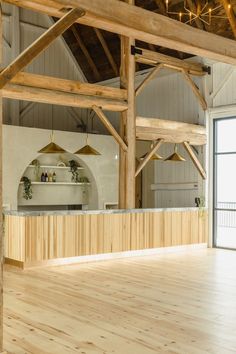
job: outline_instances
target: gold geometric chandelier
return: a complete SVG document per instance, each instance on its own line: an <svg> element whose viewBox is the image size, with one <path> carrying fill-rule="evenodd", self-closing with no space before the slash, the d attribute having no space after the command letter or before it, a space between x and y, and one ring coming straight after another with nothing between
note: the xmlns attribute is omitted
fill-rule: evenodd
<svg viewBox="0 0 236 354"><path fill-rule="evenodd" d="M175 12L169 11L169 0L165 0L167 14L174 15L178 18L178 20L186 24L190 24L191 25L194 20L198 19L204 23L211 26L212 18L222 18L226 19L229 17L215 14L215 11L220 10L218 9L223 8L223 5L219 5L215 7L210 7L208 1L202 6L198 0L197 2L196 11L191 10L187 7L186 0L184 0L184 2L183 11L177 12ZM231 4L228 4L228 9L230 12L231 8Z"/></svg>

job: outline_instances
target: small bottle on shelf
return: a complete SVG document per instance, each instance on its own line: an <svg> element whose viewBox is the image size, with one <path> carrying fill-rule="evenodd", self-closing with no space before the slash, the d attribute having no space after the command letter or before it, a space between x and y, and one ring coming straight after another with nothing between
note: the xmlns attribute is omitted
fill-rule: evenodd
<svg viewBox="0 0 236 354"><path fill-rule="evenodd" d="M42 172L41 177L41 182L45 182L45 177L44 172Z"/></svg>
<svg viewBox="0 0 236 354"><path fill-rule="evenodd" d="M48 180L49 178L49 182L53 182L53 177L51 171L49 174Z"/></svg>
<svg viewBox="0 0 236 354"><path fill-rule="evenodd" d="M47 170L45 173L45 182L48 182L49 180Z"/></svg>
<svg viewBox="0 0 236 354"><path fill-rule="evenodd" d="M56 174L54 170L52 177L52 181L55 182L56 182Z"/></svg>

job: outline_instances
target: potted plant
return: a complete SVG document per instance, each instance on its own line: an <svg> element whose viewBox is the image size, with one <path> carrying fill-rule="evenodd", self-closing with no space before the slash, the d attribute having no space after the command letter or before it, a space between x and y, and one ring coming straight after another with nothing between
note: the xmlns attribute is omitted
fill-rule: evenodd
<svg viewBox="0 0 236 354"><path fill-rule="evenodd" d="M32 199L32 193L33 195L32 189L32 185L31 181L28 177L24 176L22 179L24 191L23 189L23 198L27 200Z"/></svg>
<svg viewBox="0 0 236 354"><path fill-rule="evenodd" d="M72 179L71 177L72 182L78 183L80 182L79 171L78 169L79 165L76 160L70 160L69 163L70 170L68 171L72 173Z"/></svg>

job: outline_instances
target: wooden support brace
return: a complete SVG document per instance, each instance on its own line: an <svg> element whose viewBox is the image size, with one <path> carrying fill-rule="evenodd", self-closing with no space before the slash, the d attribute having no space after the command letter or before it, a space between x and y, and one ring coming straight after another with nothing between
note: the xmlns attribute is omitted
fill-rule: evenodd
<svg viewBox="0 0 236 354"><path fill-rule="evenodd" d="M116 76L120 75L116 64L109 48L108 47L107 42L106 42L102 33L99 29L95 28L94 29L94 30L101 44L109 62Z"/></svg>
<svg viewBox="0 0 236 354"><path fill-rule="evenodd" d="M182 72L185 79L190 86L192 88L193 92L199 101L203 109L203 110L207 110L207 104L205 100L201 94L198 88L190 76L186 71L187 70L182 69L181 72Z"/></svg>
<svg viewBox="0 0 236 354"><path fill-rule="evenodd" d="M163 66L162 64L158 64L149 74L142 82L137 88L135 92L136 94L137 97L144 88L157 74L162 68Z"/></svg>
<svg viewBox="0 0 236 354"><path fill-rule="evenodd" d="M11 79L15 77L18 72L19 72L30 63L43 51L59 36L64 32L80 17L85 15L85 11L78 9L73 9L59 20L50 28L44 33L32 44L27 48L10 64L1 72L0 77L0 89L2 89Z"/></svg>
<svg viewBox="0 0 236 354"><path fill-rule="evenodd" d="M126 152L128 148L124 141L123 140L112 125L103 112L99 107L95 106L92 107L94 111L100 119L101 121L114 138L123 150L124 151Z"/></svg>
<svg viewBox="0 0 236 354"><path fill-rule="evenodd" d="M135 176L136 178L138 175L150 160L153 155L155 154L162 144L164 140L162 139L158 139L160 140L157 140L153 147L152 147L150 151L145 157L143 160L139 165L136 171Z"/></svg>
<svg viewBox="0 0 236 354"><path fill-rule="evenodd" d="M183 145L185 149L188 153L191 159L199 172L203 179L206 179L206 173L200 162L194 152L192 148L188 142L184 142Z"/></svg>

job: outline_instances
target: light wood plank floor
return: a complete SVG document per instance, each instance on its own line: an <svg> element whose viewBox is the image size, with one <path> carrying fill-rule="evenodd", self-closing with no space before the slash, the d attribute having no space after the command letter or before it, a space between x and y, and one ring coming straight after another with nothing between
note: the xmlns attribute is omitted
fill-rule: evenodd
<svg viewBox="0 0 236 354"><path fill-rule="evenodd" d="M14 354L62 354L66 353L95 354L153 354L162 353L199 354L210 353L215 354L236 353L236 252L220 250L195 250L188 253L181 253L158 256L133 258L43 269L21 271L7 266L5 276L5 349Z"/></svg>

